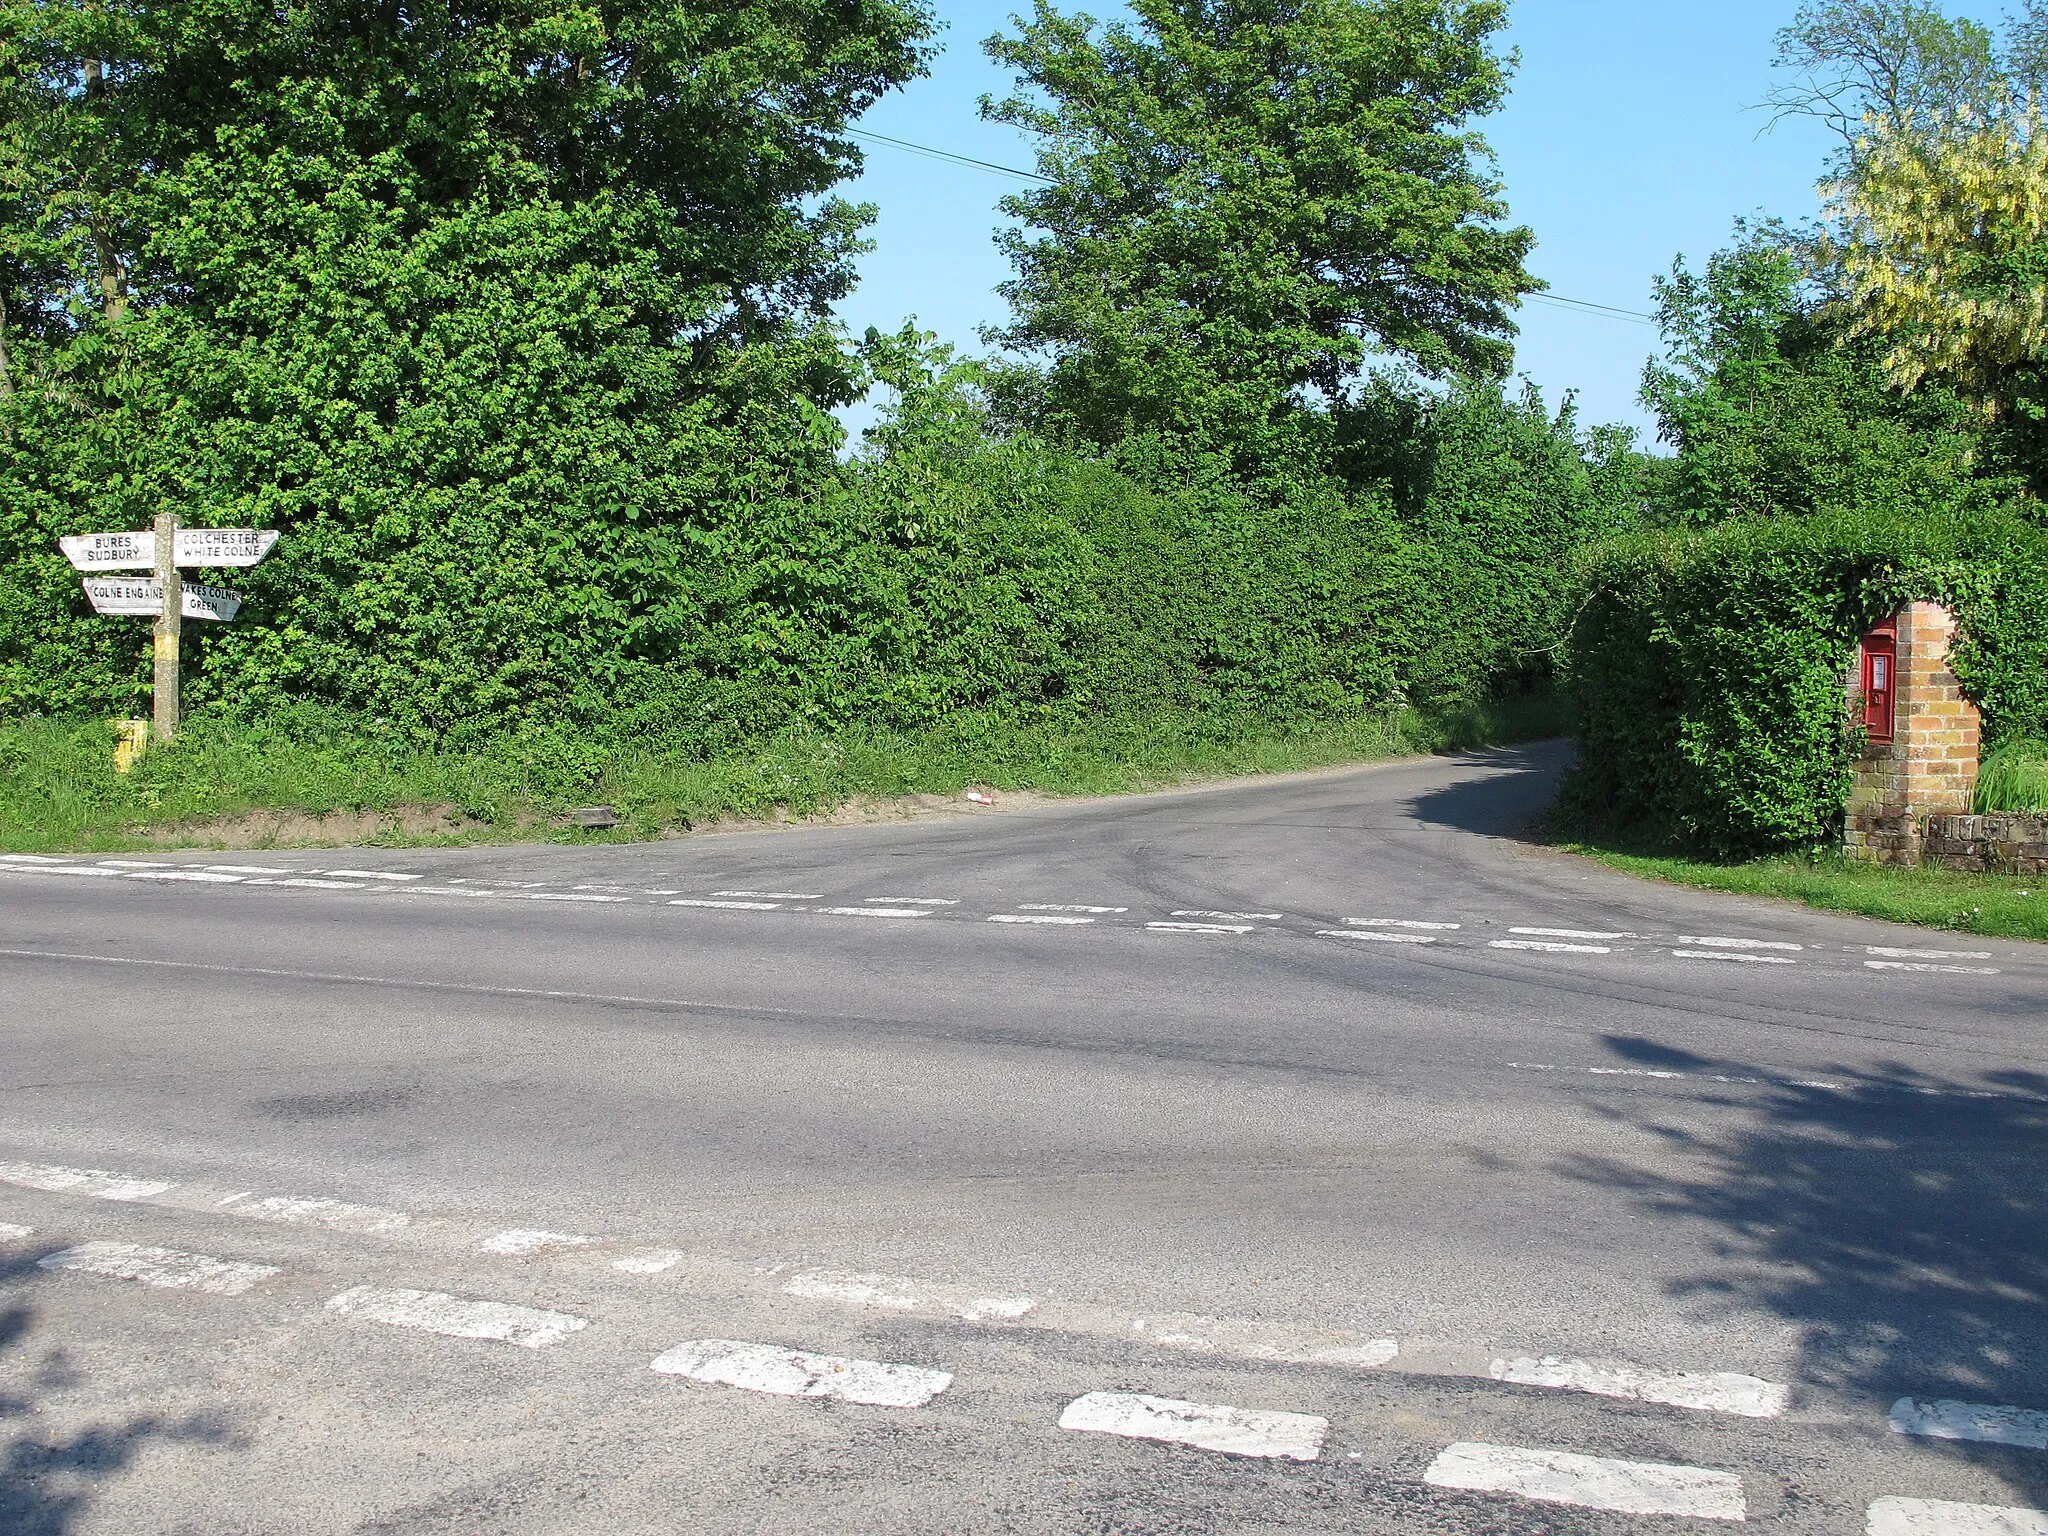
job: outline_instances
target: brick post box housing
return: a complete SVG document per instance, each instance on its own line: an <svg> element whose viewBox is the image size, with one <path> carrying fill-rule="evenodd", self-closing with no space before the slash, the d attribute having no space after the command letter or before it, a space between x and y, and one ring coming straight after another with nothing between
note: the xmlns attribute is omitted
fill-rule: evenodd
<svg viewBox="0 0 2048 1536"><path fill-rule="evenodd" d="M1949 658L1955 627L1952 615L1941 604L1914 601L1894 616L1891 637L1874 636L1870 647L1895 652L1891 740L1881 741L1875 728L1865 757L1856 765L1844 830L1844 850L1849 856L1884 863L1919 863L1930 817L1968 813L1974 792L1980 751L1980 717L1950 669ZM1848 679L1857 719L1868 720L1863 690L1871 667L1860 653Z"/></svg>

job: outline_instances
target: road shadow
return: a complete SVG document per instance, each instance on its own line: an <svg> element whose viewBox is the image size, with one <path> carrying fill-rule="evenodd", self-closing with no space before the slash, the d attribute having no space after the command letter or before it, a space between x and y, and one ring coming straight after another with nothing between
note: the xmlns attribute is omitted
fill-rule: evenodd
<svg viewBox="0 0 2048 1536"><path fill-rule="evenodd" d="M0 1531L12 1536L67 1536L84 1516L97 1493L132 1464L147 1443L164 1439L222 1447L234 1444L238 1437L218 1421L200 1414L176 1419L144 1414L113 1422L93 1423L68 1434L53 1434L34 1420L61 1408L62 1396L82 1384L79 1372L61 1345L37 1343L38 1313L34 1305L16 1298L22 1289L44 1275L35 1262L55 1249L49 1246L0 1258L0 1338Z"/></svg>
<svg viewBox="0 0 2048 1536"><path fill-rule="evenodd" d="M1478 770L1454 783L1414 798L1405 809L1419 822L1452 828L1479 836L1528 839L1556 799L1561 778L1573 755L1573 745L1564 739L1463 753L1460 758Z"/></svg>
<svg viewBox="0 0 2048 1536"><path fill-rule="evenodd" d="M1635 1037L1608 1036L1608 1050L1637 1070L1671 1075L1710 1096L1725 1093L1731 1130L1702 1133L1696 1114L1680 1126L1658 1112L1655 1099L1597 1107L1671 1144L1692 1174L1682 1178L1608 1158L1577 1157L1565 1167L1573 1177L1636 1201L1646 1214L1709 1228L1719 1236L1713 1264L1669 1288L1707 1317L1765 1311L1797 1326L1803 1340L1801 1378L1807 1385L1853 1393L1886 1404L1901 1396L2048 1409L2048 1073L1989 1070L1967 1081L1933 1077L1900 1065L1820 1070L1808 1081L1760 1081L1755 1067L1724 1063ZM2048 1508L2048 1454L1971 1442L1915 1438L1916 1446L1985 1468L2010 1486L2017 1502Z"/></svg>

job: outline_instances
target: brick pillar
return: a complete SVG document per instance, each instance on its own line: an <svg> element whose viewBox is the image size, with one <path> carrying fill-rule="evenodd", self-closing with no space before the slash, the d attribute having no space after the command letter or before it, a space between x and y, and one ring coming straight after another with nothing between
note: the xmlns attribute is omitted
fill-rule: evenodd
<svg viewBox="0 0 2048 1536"><path fill-rule="evenodd" d="M1873 743L1856 768L1845 821L1844 848L1848 856L1884 863L1918 863L1929 816L1968 813L1978 772L1981 718L1948 665L1955 627L1952 615L1941 604L1914 601L1897 614L1895 739L1887 744ZM1850 676L1851 694L1860 698L1860 657Z"/></svg>

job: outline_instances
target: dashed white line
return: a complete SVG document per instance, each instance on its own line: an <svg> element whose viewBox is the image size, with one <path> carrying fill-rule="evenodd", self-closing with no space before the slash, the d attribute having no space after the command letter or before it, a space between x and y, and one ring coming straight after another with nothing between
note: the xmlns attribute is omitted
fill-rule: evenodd
<svg viewBox="0 0 2048 1536"><path fill-rule="evenodd" d="M132 1201L150 1199L175 1187L169 1182L135 1177L103 1170L79 1169L59 1166L6 1162L0 1164L0 1181L48 1192L76 1194L115 1201Z"/></svg>
<svg viewBox="0 0 2048 1536"><path fill-rule="evenodd" d="M1504 950L1561 953L1611 954L1613 950L1609 946L1548 940L1518 939L1490 940L1487 947Z"/></svg>
<svg viewBox="0 0 2048 1536"><path fill-rule="evenodd" d="M0 1242L13 1242L25 1239L33 1234L34 1228L27 1226L11 1223L0 1222Z"/></svg>
<svg viewBox="0 0 2048 1536"><path fill-rule="evenodd" d="M249 885L337 890L365 889L364 883L338 880L311 878L260 878L247 881Z"/></svg>
<svg viewBox="0 0 2048 1536"><path fill-rule="evenodd" d="M1458 930L1463 925L1453 922L1441 922L1386 918L1345 918L1345 923L1355 926L1373 928L1394 928L1420 930Z"/></svg>
<svg viewBox="0 0 2048 1536"><path fill-rule="evenodd" d="M203 867L210 870L237 875L293 875L299 871L288 868L265 866L243 866L212 865Z"/></svg>
<svg viewBox="0 0 2048 1536"><path fill-rule="evenodd" d="M627 1255L613 1261L611 1267L622 1272L636 1274L656 1274L664 1272L683 1260L687 1256L684 1251L673 1249L649 1249Z"/></svg>
<svg viewBox="0 0 2048 1536"><path fill-rule="evenodd" d="M914 1366L831 1356L745 1341L705 1339L678 1344L651 1362L652 1370L709 1384L722 1385L781 1396L828 1398L873 1406L918 1408L951 1385L951 1373Z"/></svg>
<svg viewBox="0 0 2048 1536"><path fill-rule="evenodd" d="M1991 952L1935 950L1866 945L1863 950L1869 955L1899 959L1952 960L1971 959L1992 959Z"/></svg>
<svg viewBox="0 0 2048 1536"><path fill-rule="evenodd" d="M1581 1360L1547 1356L1494 1360L1490 1369L1493 1379L1519 1384L1578 1391L1609 1397L1644 1401L1753 1418L1773 1418L1783 1415L1790 1399L1788 1387L1741 1373L1660 1372L1630 1365L1601 1365Z"/></svg>
<svg viewBox="0 0 2048 1536"><path fill-rule="evenodd" d="M187 882L196 883L242 883L246 877L238 874L218 872L202 869L164 869L160 870L139 870L123 872L126 878L146 880Z"/></svg>
<svg viewBox="0 0 2048 1536"><path fill-rule="evenodd" d="M540 1229L505 1229L486 1238L478 1245L479 1251L495 1255L522 1257L559 1249L573 1249L591 1245L596 1239L583 1235L559 1233Z"/></svg>
<svg viewBox="0 0 2048 1536"><path fill-rule="evenodd" d="M940 1313L971 1322L1021 1319L1037 1305L1032 1297L984 1295L970 1290L890 1276L816 1271L795 1275L781 1287L786 1295L889 1311Z"/></svg>
<svg viewBox="0 0 2048 1536"><path fill-rule="evenodd" d="M1072 904L1019 903L1019 910L1027 912L1079 913L1098 915L1110 915L1127 913L1128 907Z"/></svg>
<svg viewBox="0 0 2048 1536"><path fill-rule="evenodd" d="M119 870L94 866L58 863L49 865L17 866L14 871L39 874L80 875L104 878L119 878L123 872Z"/></svg>
<svg viewBox="0 0 2048 1536"><path fill-rule="evenodd" d="M1281 921L1286 914L1279 913L1185 910L1170 913L1174 918L1188 918L1251 921Z"/></svg>
<svg viewBox="0 0 2048 1536"><path fill-rule="evenodd" d="M1799 963L1788 956L1714 950L1700 950L1679 948L1671 951L1676 957L1692 959L1790 965Z"/></svg>
<svg viewBox="0 0 2048 1536"><path fill-rule="evenodd" d="M1014 914L991 914L986 921L998 923L1036 925L1086 925L1094 923L1096 919L1091 917L1045 913Z"/></svg>
<svg viewBox="0 0 2048 1536"><path fill-rule="evenodd" d="M1169 1442L1231 1455L1310 1462L1317 1460L1328 1423L1322 1417L1285 1411L1244 1409L1223 1405L1211 1405L1134 1393L1092 1392L1070 1402L1058 1421L1060 1429Z"/></svg>
<svg viewBox="0 0 2048 1536"><path fill-rule="evenodd" d="M666 904L687 907L738 910L771 911L780 909L782 903L765 901L725 899L683 898L671 900Z"/></svg>
<svg viewBox="0 0 2048 1536"><path fill-rule="evenodd" d="M1611 932L1539 927L1518 927L1509 928L1510 934L1565 939L1588 940L1610 940L1634 938L1639 936L1629 932Z"/></svg>
<svg viewBox="0 0 2048 1536"><path fill-rule="evenodd" d="M528 900L591 903L623 903L633 901L633 897L577 892L508 891L499 893L502 899L524 899Z"/></svg>
<svg viewBox="0 0 2048 1536"><path fill-rule="evenodd" d="M259 1220L367 1234L379 1234L402 1229L410 1225L412 1217L404 1212L319 1198L268 1197L253 1199L246 1195L236 1195L222 1201L221 1206L237 1215Z"/></svg>
<svg viewBox="0 0 2048 1536"><path fill-rule="evenodd" d="M421 880L423 876L417 874L355 869L330 869L317 872L330 875L350 878L384 880L399 882L411 882Z"/></svg>
<svg viewBox="0 0 2048 1536"><path fill-rule="evenodd" d="M340 1292L326 1302L327 1309L393 1326L451 1337L510 1343L532 1349L550 1346L588 1325L585 1318L558 1312L421 1290L359 1286Z"/></svg>
<svg viewBox="0 0 2048 1536"><path fill-rule="evenodd" d="M1370 1369L1387 1364L1399 1355L1399 1343L1391 1338L1369 1338L1343 1331L1291 1329L1237 1319L1223 1319L1180 1313L1134 1318L1130 1331L1145 1340L1171 1348L1279 1363L1339 1366Z"/></svg>
<svg viewBox="0 0 2048 1536"><path fill-rule="evenodd" d="M42 1269L78 1271L103 1277L130 1280L161 1288L194 1290L209 1294L236 1296L282 1271L275 1266L222 1260L217 1257L131 1243L99 1241L87 1243L52 1254L37 1262Z"/></svg>
<svg viewBox="0 0 2048 1536"><path fill-rule="evenodd" d="M176 866L164 861L149 861L105 859L96 862L102 867L120 869L143 869L172 868Z"/></svg>
<svg viewBox="0 0 2048 1536"><path fill-rule="evenodd" d="M1317 930L1317 935L1344 939L1414 945L1429 945L1439 942L1437 936L1412 933L1369 930Z"/></svg>
<svg viewBox="0 0 2048 1536"><path fill-rule="evenodd" d="M1729 950L1774 950L1800 952L1804 947L1797 943L1749 938L1708 936L1702 937L1679 935L1679 942L1686 945Z"/></svg>
<svg viewBox="0 0 2048 1536"><path fill-rule="evenodd" d="M927 917L932 915L929 909L901 907L864 906L860 907L832 907L819 909L823 914L894 919L910 919Z"/></svg>
<svg viewBox="0 0 2048 1536"><path fill-rule="evenodd" d="M921 897L917 896L878 896L862 898L865 902L880 904L936 906L944 906L959 905L958 899Z"/></svg>
<svg viewBox="0 0 2048 1536"><path fill-rule="evenodd" d="M1994 1506L1892 1496L1875 1499L1867 1509L1866 1536L2048 1536L2048 1512L2030 1508Z"/></svg>
<svg viewBox="0 0 2048 1536"><path fill-rule="evenodd" d="M1145 925L1149 931L1224 934L1245 934L1254 931L1250 925L1235 925L1189 922L1150 921Z"/></svg>
<svg viewBox="0 0 2048 1536"><path fill-rule="evenodd" d="M1889 1427L1896 1433L1952 1440L1976 1441L2048 1451L2048 1412L2011 1406L1974 1403L1952 1400L1924 1400L1902 1397L1896 1401L1889 1412Z"/></svg>
<svg viewBox="0 0 2048 1536"><path fill-rule="evenodd" d="M68 862L61 858L27 854L0 854L0 863L37 864L60 864Z"/></svg>
<svg viewBox="0 0 2048 1536"><path fill-rule="evenodd" d="M788 901L815 900L822 899L822 893L799 893L749 890L722 890L710 893L718 897Z"/></svg>
<svg viewBox="0 0 2048 1536"><path fill-rule="evenodd" d="M1873 970L1968 975L1997 975L2001 972L1997 968L1985 967L1973 967L1931 962L1864 960L1864 966Z"/></svg>
<svg viewBox="0 0 2048 1536"><path fill-rule="evenodd" d="M1450 1445L1436 1457L1424 1474L1425 1483L1451 1489L1512 1494L1531 1500L1626 1513L1745 1521L1746 1508L1741 1478L1728 1472L1678 1465L1602 1458L1558 1451L1462 1442Z"/></svg>

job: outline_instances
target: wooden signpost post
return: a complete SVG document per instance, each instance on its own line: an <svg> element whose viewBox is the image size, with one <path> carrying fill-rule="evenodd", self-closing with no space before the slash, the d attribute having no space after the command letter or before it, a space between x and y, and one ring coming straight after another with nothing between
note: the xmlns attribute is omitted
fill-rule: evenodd
<svg viewBox="0 0 2048 1536"><path fill-rule="evenodd" d="M239 593L200 584L185 584L180 569L186 567L248 567L264 559L280 535L268 529L181 529L174 514L159 514L151 531L84 534L62 538L59 545L74 568L86 574L83 586L97 614L153 616L153 732L160 742L174 740L180 721L180 654L183 619L231 622L243 601ZM133 570L152 571L149 577L95 577L94 573Z"/></svg>

